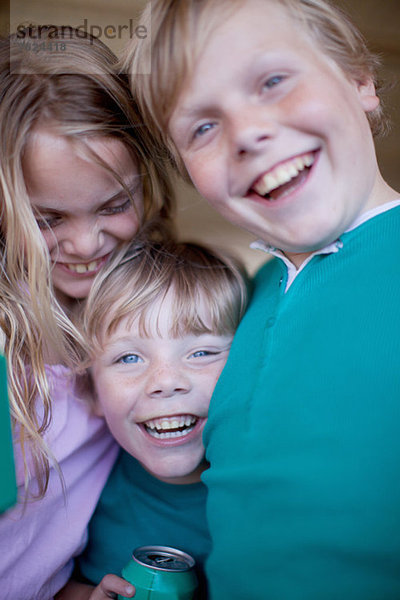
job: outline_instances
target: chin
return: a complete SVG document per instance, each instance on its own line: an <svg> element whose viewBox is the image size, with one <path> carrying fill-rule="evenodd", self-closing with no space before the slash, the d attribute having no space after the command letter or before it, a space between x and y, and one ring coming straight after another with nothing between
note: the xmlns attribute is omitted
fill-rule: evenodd
<svg viewBox="0 0 400 600"><path fill-rule="evenodd" d="M195 482L200 480L200 475L198 462L193 465L178 465L174 467L170 465L163 469L157 463L157 468L153 469L144 464L143 463L144 468L150 472L154 477L163 481L174 484L187 483Z"/></svg>
<svg viewBox="0 0 400 600"><path fill-rule="evenodd" d="M178 468L174 469L162 469L158 468L150 471L156 477L162 479L171 479L184 478L190 475L193 471L192 469L188 470L189 469L182 469L184 470Z"/></svg>
<svg viewBox="0 0 400 600"><path fill-rule="evenodd" d="M86 288L82 288L75 290L64 290L60 288L56 288L56 293L57 297L63 299L68 303L70 303L76 300L83 300L87 298L89 294L90 290L90 285Z"/></svg>

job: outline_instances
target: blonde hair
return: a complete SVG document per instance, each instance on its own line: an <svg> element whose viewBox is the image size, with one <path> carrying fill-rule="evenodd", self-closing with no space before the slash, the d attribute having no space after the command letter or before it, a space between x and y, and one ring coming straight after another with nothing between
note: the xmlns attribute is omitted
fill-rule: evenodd
<svg viewBox="0 0 400 600"><path fill-rule="evenodd" d="M141 171L144 193L143 228L147 223L156 236L168 235L173 201L169 179L157 158L151 155L152 147L130 94L127 79L117 73L117 58L101 41L81 31L51 25L27 28L21 40L21 31L0 42L0 316L0 328L5 334L4 350L8 365L11 410L25 460L25 486L33 475L39 480L38 497L45 493L48 484L51 453L43 441L43 435L51 421L51 395L45 369L45 355L50 350L59 352L58 361L74 368L86 353L84 340L57 302L52 291L50 265L47 248L32 211L23 176L23 159L25 150L36 127L50 124L56 133L86 148L85 142L90 136L111 137L120 141L128 148ZM39 396L43 402L43 415L39 418L34 407ZM33 44L39 37L46 49L34 52ZM33 472L29 471L27 456L28 448L33 462ZM64 42L62 50L55 51L55 42Z"/></svg>
<svg viewBox="0 0 400 600"><path fill-rule="evenodd" d="M168 133L168 123L180 94L210 33L226 16L245 0L151 0L143 12L142 21L152 33L149 38L134 41L127 47L123 61L123 70L132 74L131 85L132 92L155 139L167 148L182 174L186 174L178 152ZM379 92L381 86L376 74L381 61L368 48L364 39L356 27L342 11L327 0L265 0L283 5L318 45L319 50L331 58L351 80L363 81L370 76ZM373 135L384 133L387 124L380 106L368 115ZM147 64L151 65L151 75L142 74Z"/></svg>
<svg viewBox="0 0 400 600"><path fill-rule="evenodd" d="M233 258L197 244L171 241L156 244L148 240L132 245L125 253L121 253L96 277L86 303L82 318L82 327L93 357L103 348L105 343L123 320L137 320L143 336L148 336L152 327L157 327L151 308L155 302L161 302L171 289L174 295L174 307L170 322L170 331L173 338L189 334L199 335L206 332L218 335L233 335L244 313L248 297L248 280L244 268ZM205 305L211 318L204 322L202 309Z"/></svg>

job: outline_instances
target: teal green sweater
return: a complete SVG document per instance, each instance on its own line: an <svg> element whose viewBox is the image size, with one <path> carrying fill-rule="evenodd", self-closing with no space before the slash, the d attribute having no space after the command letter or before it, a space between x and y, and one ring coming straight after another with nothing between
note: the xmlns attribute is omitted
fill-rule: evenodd
<svg viewBox="0 0 400 600"><path fill-rule="evenodd" d="M174 547L186 551L195 558L200 585L199 600L206 597L203 569L204 560L210 549L210 539L206 522L205 508L206 504L206 489L203 483L176 485L160 481L147 472L138 461L125 451L121 450L89 525L89 542L83 554L78 558L78 567L81 575L91 583L98 584L106 573L114 573L120 575L122 569L129 561L135 548L145 545L157 545Z"/></svg>
<svg viewBox="0 0 400 600"><path fill-rule="evenodd" d="M209 492L207 514L214 547L206 566L212 600L398 600L400 596L400 207L377 216L342 237L343 247L335 254L313 257L285 294L286 268L279 258L267 263L258 275L252 303L236 335L226 367L220 379L213 398L205 434L206 450L212 467L203 475Z"/></svg>

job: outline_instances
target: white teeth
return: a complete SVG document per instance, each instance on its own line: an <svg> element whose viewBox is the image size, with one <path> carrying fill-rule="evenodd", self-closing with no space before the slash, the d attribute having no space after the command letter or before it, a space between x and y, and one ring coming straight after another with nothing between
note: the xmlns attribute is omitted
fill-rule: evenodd
<svg viewBox="0 0 400 600"><path fill-rule="evenodd" d="M292 178L297 176L300 169L296 168L295 164L291 164L289 165L288 166L288 173Z"/></svg>
<svg viewBox="0 0 400 600"><path fill-rule="evenodd" d="M198 419L192 415L178 415L180 416L165 417L150 420L143 423L148 433L154 437L162 439L186 436L192 430Z"/></svg>
<svg viewBox="0 0 400 600"><path fill-rule="evenodd" d="M281 185L287 181L290 176L289 169L288 169L283 166L279 166L276 171L277 181L278 179L278 184Z"/></svg>
<svg viewBox="0 0 400 600"><path fill-rule="evenodd" d="M169 439L174 438L183 437L187 435L192 431L193 427L183 431L159 432L156 430L150 430L149 428L148 432L151 436L157 439Z"/></svg>
<svg viewBox="0 0 400 600"><path fill-rule="evenodd" d="M304 163L306 167L308 167L312 165L314 161L314 157L312 154L308 154L304 156Z"/></svg>
<svg viewBox="0 0 400 600"><path fill-rule="evenodd" d="M298 157L296 157L294 163L296 170L301 171L304 167L304 161L302 158Z"/></svg>
<svg viewBox="0 0 400 600"><path fill-rule="evenodd" d="M68 264L67 266L70 270L81 274L84 273L94 271L98 266L98 262L100 261L93 261L87 264L76 264L78 263Z"/></svg>
<svg viewBox="0 0 400 600"><path fill-rule="evenodd" d="M277 176L271 175L265 175L262 181L262 185L271 190L277 188L280 184ZM256 192L257 190L259 194L260 193L257 189L255 186ZM261 190L260 185L259 185L259 190L260 188ZM260 184L261 182L258 183Z"/></svg>
<svg viewBox="0 0 400 600"><path fill-rule="evenodd" d="M253 188L259 195L264 196L284 184L289 182L294 178L298 176L306 167L310 167L314 161L314 153L308 153L290 160L283 164L279 165L274 169L258 179Z"/></svg>
<svg viewBox="0 0 400 600"><path fill-rule="evenodd" d="M77 264L75 268L76 272L79 273L84 273L88 271L86 265L82 264Z"/></svg>
<svg viewBox="0 0 400 600"><path fill-rule="evenodd" d="M167 430L180 428L186 426L190 426L197 420L195 416L189 415L181 415L179 416L168 417L164 417L157 419L153 419L145 422L144 424L148 427L152 429L156 429L160 430L164 429Z"/></svg>

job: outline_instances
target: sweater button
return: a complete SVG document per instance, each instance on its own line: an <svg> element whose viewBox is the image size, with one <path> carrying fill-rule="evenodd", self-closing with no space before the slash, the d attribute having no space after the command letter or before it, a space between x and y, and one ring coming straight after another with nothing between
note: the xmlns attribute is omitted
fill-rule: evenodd
<svg viewBox="0 0 400 600"><path fill-rule="evenodd" d="M276 321L276 318L274 317L269 317L266 322L266 326L269 328L273 327Z"/></svg>

